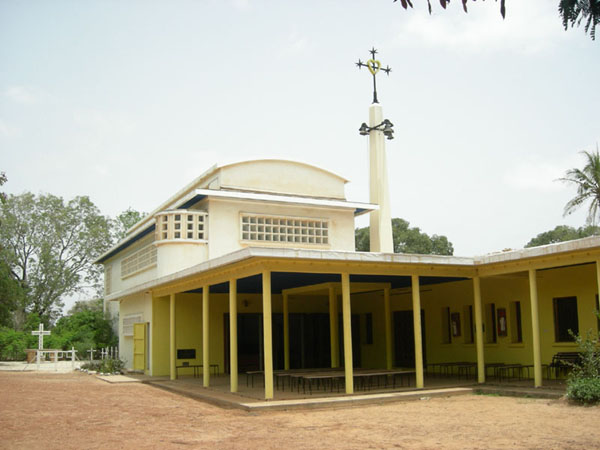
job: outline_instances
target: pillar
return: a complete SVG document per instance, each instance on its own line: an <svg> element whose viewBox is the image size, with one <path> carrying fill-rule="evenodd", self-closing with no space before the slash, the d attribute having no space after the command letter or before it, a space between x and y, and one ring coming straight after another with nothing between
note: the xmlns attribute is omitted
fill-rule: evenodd
<svg viewBox="0 0 600 450"><path fill-rule="evenodd" d="M534 383L535 387L542 387L542 381L541 350L539 318L536 270L534 269L529 269L529 277L530 297L532 320L533 346L534 372Z"/></svg>
<svg viewBox="0 0 600 450"><path fill-rule="evenodd" d="M170 351L169 355L170 367L170 380L177 380L176 367L176 332L175 328L176 324L175 315L175 294L170 294L170 320L169 337Z"/></svg>
<svg viewBox="0 0 600 450"><path fill-rule="evenodd" d="M483 333L483 324L481 292L480 277L473 277L474 301L475 325L475 338L477 359L478 375L478 383L485 383L486 374L485 369Z"/></svg>
<svg viewBox="0 0 600 450"><path fill-rule="evenodd" d="M414 336L415 346L415 361L416 383L417 388L424 388L423 362L421 320L420 288L418 275L412 275L412 289L413 311Z"/></svg>
<svg viewBox="0 0 600 450"><path fill-rule="evenodd" d="M391 313L390 296L390 288L384 288L384 297L385 331L386 353L386 367L388 370L392 369L393 364L392 345Z"/></svg>
<svg viewBox="0 0 600 450"><path fill-rule="evenodd" d="M385 149L385 137L382 131L376 130L372 130L369 134L370 188L370 202L379 205L379 210L370 212L370 252L380 252L393 253L393 243L391 219L390 200ZM382 108L380 104L374 102L369 109L369 126L374 127L380 124L383 120Z"/></svg>
<svg viewBox="0 0 600 450"><path fill-rule="evenodd" d="M229 337L230 347L229 351L230 355L230 392L238 392L238 360L237 337L237 280L232 278L229 282L229 323L230 335Z"/></svg>
<svg viewBox="0 0 600 450"><path fill-rule="evenodd" d="M353 393L353 366L352 343L351 318L350 284L348 273L341 273L342 287L342 303L343 325L344 362L345 366L345 377L346 393L351 394Z"/></svg>
<svg viewBox="0 0 600 450"><path fill-rule="evenodd" d="M289 336L289 297L287 293L283 293L283 323L284 345L284 369L289 371L290 367L290 359Z"/></svg>
<svg viewBox="0 0 600 450"><path fill-rule="evenodd" d="M330 330L330 340L331 362L331 367L335 368L339 367L339 351L338 328L337 296L334 285L330 285L328 290L329 300L329 308Z"/></svg>
<svg viewBox="0 0 600 450"><path fill-rule="evenodd" d="M264 355L265 399L268 400L273 398L273 371L272 348L272 322L271 299L271 271L263 271L262 276L263 310L263 326L264 348Z"/></svg>
<svg viewBox="0 0 600 450"><path fill-rule="evenodd" d="M203 387L209 387L210 381L210 376L209 333L209 286L205 285L202 289L203 294L202 311L203 327L202 325L203 335Z"/></svg>

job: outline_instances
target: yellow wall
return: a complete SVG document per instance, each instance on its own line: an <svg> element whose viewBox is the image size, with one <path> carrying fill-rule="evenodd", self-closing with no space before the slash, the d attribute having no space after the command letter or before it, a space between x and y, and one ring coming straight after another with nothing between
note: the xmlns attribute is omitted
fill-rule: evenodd
<svg viewBox="0 0 600 450"><path fill-rule="evenodd" d="M473 304L473 280L462 280L442 284L421 286L421 305L425 313L426 351L427 362L476 361L475 343L465 343L467 322L465 307ZM533 359L530 300L527 273L481 279L482 299L486 334L497 324L488 324L485 312L487 303L494 303L496 308L505 308L507 315L507 336L497 336L497 342L484 344L485 362L533 364ZM575 343L554 343L554 326L553 297L577 296L580 333L584 333L589 329L597 330L597 322L594 314L596 289L595 266L591 264L538 272L538 290L541 331L542 363L549 364L553 355L560 351L575 351ZM360 315L361 353L362 368L384 368L386 361L384 307L382 291L363 294L354 294L351 301L352 313ZM177 330L177 348L196 348L196 363L202 363L202 294L178 294L176 298ZM153 300L154 309L152 331L154 375L168 375L168 348L169 316L168 297ZM210 294L210 363L219 365L221 373L224 368L224 314L228 312L228 294ZM328 297L297 295L289 298L289 313L328 312ZM451 343L443 343L442 330L442 310L448 306L451 313L460 313L461 336L451 338ZM242 294L238 295L238 313L261 313L263 297L259 294ZM410 289L391 291L391 312L413 309ZM512 342L512 313L510 302L521 302L522 343ZM365 313L371 313L373 322L373 344L366 344ZM273 295L272 313L282 313L282 295ZM341 299L338 297L338 310L341 314Z"/></svg>

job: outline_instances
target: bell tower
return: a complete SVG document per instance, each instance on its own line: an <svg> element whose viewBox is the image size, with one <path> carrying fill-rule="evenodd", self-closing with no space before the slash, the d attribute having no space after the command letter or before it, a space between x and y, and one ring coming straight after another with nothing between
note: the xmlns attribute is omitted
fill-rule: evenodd
<svg viewBox="0 0 600 450"><path fill-rule="evenodd" d="M358 132L364 136L369 136L369 167L370 203L379 205L379 210L370 212L370 252L394 253L391 218L389 186L385 147L385 139L393 140L393 124L387 119L383 119L382 105L378 102L376 86L376 76L382 69L388 76L391 71L390 67L382 68L380 61L376 59L377 50L372 47L371 58L364 64L360 59L356 65L360 68L367 67L373 78L373 100L369 110L369 125L363 123Z"/></svg>

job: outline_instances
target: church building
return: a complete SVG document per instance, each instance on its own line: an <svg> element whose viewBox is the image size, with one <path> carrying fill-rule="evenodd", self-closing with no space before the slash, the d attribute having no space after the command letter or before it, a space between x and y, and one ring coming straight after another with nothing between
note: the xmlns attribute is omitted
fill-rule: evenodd
<svg viewBox="0 0 600 450"><path fill-rule="evenodd" d="M301 369L331 368L339 371L346 394L355 391L355 374L367 369L402 370L412 373L416 389L425 387L427 368L457 365L483 383L493 367L501 365L527 369L535 386L542 386L550 372L549 367L556 353L577 351L571 332L598 331L598 322L593 312L597 308L600 273L600 236L557 244L475 257L393 254L391 220L384 140L392 138L391 122L384 119L375 95L367 124L359 131L370 138L370 204L345 199L345 178L328 170L297 162L280 160L254 160L210 168L132 227L125 238L96 260L105 267L105 301L118 303L120 355L129 367L151 376L168 376L173 380L202 366L203 386L210 387L213 374L228 374L230 391L238 392L238 374L253 371L264 375L264 399L276 398L275 374ZM355 252L355 216L370 215L371 252Z"/></svg>

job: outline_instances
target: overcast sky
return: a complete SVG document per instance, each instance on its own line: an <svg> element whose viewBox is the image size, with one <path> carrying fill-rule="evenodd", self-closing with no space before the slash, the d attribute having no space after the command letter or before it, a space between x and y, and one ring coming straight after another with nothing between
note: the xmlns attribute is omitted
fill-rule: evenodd
<svg viewBox="0 0 600 450"><path fill-rule="evenodd" d="M569 168L583 165L580 150L593 150L600 139L599 105L600 41L594 42L580 29L564 31L557 10L558 0L507 0L507 18L502 20L497 2L470 2L467 15L456 0L445 12L433 1L434 15L428 15L425 0L413 0L416 9L406 11L391 0L285 1L234 0L178 1L0 1L0 168L8 177L5 192L45 192L63 196L89 195L105 214L113 216L129 207L148 212L213 164L256 158L280 158L304 161L338 173L351 181L346 190L348 200L368 201L367 139L358 135L358 126L367 120L372 91L370 74L353 66L358 59L368 60L371 45L379 49L379 60L393 72L378 79L379 95L385 116L395 124L396 138L387 145L393 217L403 217L429 234L444 234L454 243L456 256L470 256L522 246L532 237L559 224L584 225L585 211L563 219L561 210L575 189L555 181Z"/></svg>

